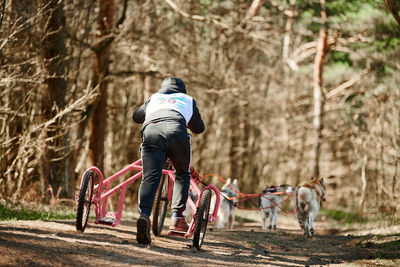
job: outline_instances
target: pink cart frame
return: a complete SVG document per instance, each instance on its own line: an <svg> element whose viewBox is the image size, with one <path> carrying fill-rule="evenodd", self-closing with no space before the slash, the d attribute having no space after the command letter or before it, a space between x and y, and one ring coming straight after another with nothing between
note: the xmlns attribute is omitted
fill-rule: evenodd
<svg viewBox="0 0 400 267"><path fill-rule="evenodd" d="M99 183L94 186L91 204L94 204L96 217L95 222L97 224L103 224L110 225L114 227L118 225L121 221L122 213L126 191L128 185L142 177L142 161L139 159L116 173L105 179L101 171L97 167L93 166L87 169L82 176L81 185L82 187L83 178L86 172L91 171L96 173L98 177ZM192 177L190 181L191 186L191 190L193 190L198 197L197 203L194 203L189 196L188 201L189 205L195 215L194 215L190 224L188 232L183 236L186 238L193 236L196 216L196 211L204 191L207 189L214 191L216 198L215 205L213 211L209 216L208 222L214 222L217 217L220 198L219 190L213 185L207 185L201 191L195 180ZM109 197L120 190L120 194L117 212L107 211L107 203ZM111 184L112 182L126 173L135 170L139 172L135 174L119 184L111 188ZM168 175L171 185L175 182L174 170L172 170L163 169L161 173ZM169 186L168 199L170 200L172 196L172 186Z"/></svg>

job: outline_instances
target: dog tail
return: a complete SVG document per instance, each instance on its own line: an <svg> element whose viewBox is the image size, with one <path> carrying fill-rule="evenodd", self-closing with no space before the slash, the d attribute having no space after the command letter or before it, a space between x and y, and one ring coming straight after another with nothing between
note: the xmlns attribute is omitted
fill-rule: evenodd
<svg viewBox="0 0 400 267"><path fill-rule="evenodd" d="M298 199L299 205L301 210L306 211L308 210L310 201L311 201L311 195L308 189L308 188L301 187L298 192Z"/></svg>

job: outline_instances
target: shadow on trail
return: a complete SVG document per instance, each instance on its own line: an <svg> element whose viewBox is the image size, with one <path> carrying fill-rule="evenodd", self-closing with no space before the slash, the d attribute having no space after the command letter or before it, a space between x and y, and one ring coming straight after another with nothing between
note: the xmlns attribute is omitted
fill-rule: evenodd
<svg viewBox="0 0 400 267"><path fill-rule="evenodd" d="M400 233L395 234L383 235L378 235L371 237L369 236L364 238L357 241L356 245L359 247L368 249L370 253L370 258L377 258L384 259L397 260L400 265ZM380 241L383 239L389 241Z"/></svg>
<svg viewBox="0 0 400 267"><path fill-rule="evenodd" d="M85 233L90 230L106 230L115 232L119 233L130 234L135 234L136 236L136 224L131 222L121 222L120 225L123 225L131 227L132 231L128 230L124 230L117 227L119 226L114 227L107 225L99 224L95 224L94 221L90 221L87 226L84 232L82 233ZM71 225L73 230L78 232L81 233L81 232L76 230L76 226L75 221L54 220L50 221L56 223L58 223L64 225Z"/></svg>
<svg viewBox="0 0 400 267"><path fill-rule="evenodd" d="M24 255L16 258L18 265L25 265L28 263L34 266L38 266L42 265L47 266L58 266L62 265L69 266L81 266L90 265L90 258L95 257L98 259L106 258L110 259L110 248L114 245L120 244L121 242L106 241L112 244L111 246L106 246L99 244L95 244L76 242L56 238L52 232L40 231L22 231L20 228L9 228L8 231L21 231L21 233L15 233L0 231L0 248L5 247L9 251L22 251ZM112 249L112 255L113 261L123 264L146 264L145 260L140 260L133 256L129 256ZM72 235L58 234L57 237L71 237ZM39 233L42 235L26 235L27 232L35 234ZM91 237L88 242L95 240ZM103 242L107 236L103 236ZM1 256L5 257L6 255Z"/></svg>
<svg viewBox="0 0 400 267"><path fill-rule="evenodd" d="M214 232L216 235L222 238L225 242L213 245L215 250L226 248L229 243L235 244L238 239L234 237L245 238L248 245L238 249L248 255L242 258L246 261L252 258L257 259L264 258L270 264L276 266L323 265L343 263L366 259L370 259L371 256L369 250L355 245L359 239L364 237L348 236L322 235L318 235L312 238L306 238L299 234L299 231L272 231L268 232L264 231L242 231L237 230L231 231ZM237 249L239 248L235 245L231 245ZM333 229L331 232L338 232Z"/></svg>
<svg viewBox="0 0 400 267"><path fill-rule="evenodd" d="M28 238L34 237L38 238L56 239L60 239L64 238L74 240L73 242L82 243L103 243L105 242L118 245L125 244L129 242L117 236L109 234L104 233L92 234L94 233L87 234L76 231L77 232L65 231L56 231L33 229L29 228L17 227L4 227L0 226L0 237L12 235Z"/></svg>
<svg viewBox="0 0 400 267"><path fill-rule="evenodd" d="M180 266L185 265L218 266L243 266L250 265L293 266L343 264L364 260L379 258L393 260L400 259L400 234L387 235L345 236L338 229L326 229L311 239L302 236L300 231L280 229L276 231L266 231L252 227L244 227L240 229L219 231L210 227L207 232L201 252L192 247L192 238L188 239L178 237L166 236L166 226L163 233L159 238L152 235L153 244L146 248L136 243L136 221L121 222L121 228L102 225L90 224L84 233L75 230L75 221L56 220L47 222L33 222L29 227L16 223L0 224L0 249L13 265L50 265L109 265L113 263L124 265ZM19 257L14 256L19 253Z"/></svg>
<svg viewBox="0 0 400 267"><path fill-rule="evenodd" d="M313 238L304 238L298 230L280 229L273 231L253 230L257 227L252 227L250 231L231 230L219 231L214 228L209 228L201 251L190 249L193 240L165 235L167 230L164 226L164 231L161 237L153 237L153 239L162 238L167 239L167 242L185 242L188 249L165 248L161 246L152 245L151 250L166 255L176 255L189 256L192 260L202 262L215 261L233 265L238 264L270 264L276 266L319 265L338 264L355 261L372 259L378 257L388 259L399 259L400 240L396 240L391 242L376 244L368 241L371 236L343 236L341 231L337 229L325 229ZM88 229L102 229L106 228L108 233L113 232L117 234L91 234L87 236L81 233L80 237L73 235L74 237L103 243L105 239L113 244L119 245L123 244L136 245L136 224L132 221L125 221L120 224L132 228L132 232L108 226L92 224L88 225ZM126 241L117 236L118 233L130 234L133 238ZM386 247L396 248L394 252L385 250ZM74 222L57 221L57 223L65 223L74 225ZM245 245L235 241L246 241Z"/></svg>

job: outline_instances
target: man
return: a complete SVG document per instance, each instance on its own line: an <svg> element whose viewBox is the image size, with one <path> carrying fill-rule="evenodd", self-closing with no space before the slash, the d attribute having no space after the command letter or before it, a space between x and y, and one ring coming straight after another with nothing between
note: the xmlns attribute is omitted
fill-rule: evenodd
<svg viewBox="0 0 400 267"><path fill-rule="evenodd" d="M181 79L171 77L166 79L161 83L161 87L158 92L154 94L141 106L133 113L133 120L138 123L143 123L141 130L142 141L141 150L143 173L143 178L139 190L139 210L140 216L137 222L137 240L139 244L149 245L151 243L150 232L150 215L153 203L162 173L162 169L167 157L171 160L175 170L175 180L172 199L172 213L170 230L178 232L186 232L188 228L187 222L182 214L185 209L190 183L190 170L191 152L190 135L187 131L188 127L192 132L197 134L203 132L205 127L198 109L193 98L186 94L186 87L184 83Z"/></svg>

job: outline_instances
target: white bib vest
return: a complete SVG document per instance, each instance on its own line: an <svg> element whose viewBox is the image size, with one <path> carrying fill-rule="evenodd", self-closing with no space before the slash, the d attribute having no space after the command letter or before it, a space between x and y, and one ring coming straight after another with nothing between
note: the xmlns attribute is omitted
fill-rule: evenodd
<svg viewBox="0 0 400 267"><path fill-rule="evenodd" d="M146 120L149 115L159 110L163 109L167 109L174 110L180 113L184 117L187 125L193 114L193 98L183 93L164 94L158 93L154 93L151 97L146 109Z"/></svg>

